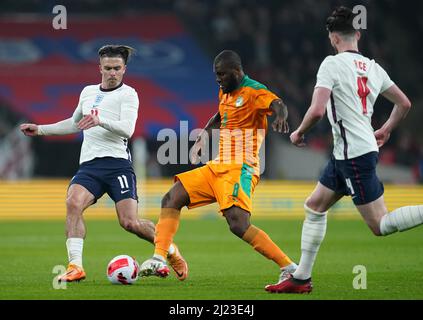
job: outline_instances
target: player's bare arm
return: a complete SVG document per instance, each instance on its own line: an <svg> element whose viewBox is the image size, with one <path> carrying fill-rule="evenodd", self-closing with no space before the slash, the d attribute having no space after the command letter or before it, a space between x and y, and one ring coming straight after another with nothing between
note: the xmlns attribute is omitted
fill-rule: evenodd
<svg viewBox="0 0 423 320"><path fill-rule="evenodd" d="M276 118L275 119L272 123L272 127L274 131L281 133L288 133L289 131L289 126L287 121L288 115L288 110L286 104L281 100L283 99L274 99L270 105L270 109L276 114Z"/></svg>
<svg viewBox="0 0 423 320"><path fill-rule="evenodd" d="M214 116L210 118L206 125L198 136L191 150L190 158L191 162L195 164L199 162L199 157L198 153L203 147L206 142L206 138L209 137L213 129L219 129L221 124L221 119L220 114L218 111Z"/></svg>
<svg viewBox="0 0 423 320"><path fill-rule="evenodd" d="M325 114L326 110L326 105L330 98L331 90L321 87L316 87L313 94L311 105L307 111L302 122L298 128L290 135L291 142L298 147L302 147L306 145L304 141L304 137L305 133L309 131L316 123L322 119Z"/></svg>
<svg viewBox="0 0 423 320"><path fill-rule="evenodd" d="M201 138L205 131L206 132L210 135L213 129L219 129L221 124L221 120L220 113L218 112L211 118L210 118L208 122L205 127L204 127L202 132L197 139L201 139Z"/></svg>
<svg viewBox="0 0 423 320"><path fill-rule="evenodd" d="M381 94L390 101L395 104L390 116L380 129L379 129L374 132L378 146L381 147L389 140L390 134L400 121L405 118L409 111L411 107L411 103L407 96L395 85L393 85Z"/></svg>

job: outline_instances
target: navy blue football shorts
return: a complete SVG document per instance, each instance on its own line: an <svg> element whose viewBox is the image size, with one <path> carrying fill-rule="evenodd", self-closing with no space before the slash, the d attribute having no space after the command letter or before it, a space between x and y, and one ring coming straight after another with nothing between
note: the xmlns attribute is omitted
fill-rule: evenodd
<svg viewBox="0 0 423 320"><path fill-rule="evenodd" d="M136 182L136 177L130 161L122 158L104 157L102 158L96 158L81 164L76 174L71 180L70 185L75 184L81 185L94 195L96 201L103 196L106 192L115 203L121 200L129 198L138 200Z"/></svg>
<svg viewBox="0 0 423 320"><path fill-rule="evenodd" d="M384 189L383 185L378 178L376 174L376 167L378 160L378 152L371 152L352 159L344 160L337 160L332 156L322 174L319 180L320 183L337 193L351 196L355 205L361 205L369 203L379 198L384 193Z"/></svg>

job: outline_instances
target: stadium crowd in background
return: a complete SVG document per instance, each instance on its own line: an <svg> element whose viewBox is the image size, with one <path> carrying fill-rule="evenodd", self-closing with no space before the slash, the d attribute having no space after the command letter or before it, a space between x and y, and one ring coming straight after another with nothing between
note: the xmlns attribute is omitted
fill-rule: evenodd
<svg viewBox="0 0 423 320"><path fill-rule="evenodd" d="M332 50L328 44L322 40L326 36L322 30L309 26L320 25L328 11L340 3L335 0L320 2L310 0L296 1L260 0L154 0L133 2L128 0L122 0L117 8L111 0L62 1L63 5L71 7L74 14L130 14L156 12L172 12L178 15L203 49L211 59L223 49L231 49L237 51L242 57L247 74L268 86L273 92L284 96L290 112L290 127L297 127L309 103L305 98L311 94L319 62ZM416 106L423 102L423 95L418 85L422 80L423 62L420 57L419 42L423 29L423 19L414 19L411 11L420 12L423 8L423 3L417 2L413 5L413 10L397 1L386 0L376 1L363 0L358 3L367 9L367 27L371 32L362 31L361 49L366 55L379 61L393 77L403 84ZM415 108L413 116L408 118L401 129L394 133L387 145L380 150L380 163L390 165L400 165L412 168L415 180L423 183L423 131L411 129L419 127L419 121L423 116L422 108ZM3 13L51 13L52 3L34 0L16 1L6 0L1 2ZM308 144L313 148L328 152L332 146L330 127L326 122L322 122L314 129ZM378 112L374 118L374 127L378 127L389 117L390 107L384 100L377 103ZM357 1L346 0L341 3L352 8L356 5ZM152 170L155 176L168 175L162 170ZM6 109L5 104L0 101L0 109ZM157 141L146 141L151 147ZM151 161L152 167L156 169L157 163Z"/></svg>
<svg viewBox="0 0 423 320"><path fill-rule="evenodd" d="M325 56L333 51L327 43L322 41L326 35L317 28L310 28L310 25L320 25L324 19L325 13L338 4L339 1L316 2L311 0L299 1L285 1L282 7L279 1L234 0L206 1L184 0L177 2L178 11L209 52L214 53L223 48L234 49L242 55L246 70L254 77L279 94L286 96L287 105L290 106L290 127L297 127L309 104L304 97L312 92L319 63ZM389 72L406 86L416 105L423 101L417 83L421 82L421 74L414 70L422 70L422 62L411 45L423 30L423 22L407 18L411 13L400 2L388 1L373 2L365 0L360 2L367 10L367 28L373 31L367 35L364 29L360 49L368 56L376 59L384 66L389 66ZM385 164L394 164L412 167L415 178L421 180L423 150L419 147L423 137L418 137L405 127L392 135L389 143L380 152L380 163ZM332 144L330 126L326 123L319 123L308 143L313 148L321 150L330 150ZM378 127L389 117L390 107L385 101L379 101L374 127ZM354 6L355 1L343 1L344 5ZM403 25L400 21L409 21L408 25ZM411 119L408 124L418 124ZM391 50L400 46L402 50Z"/></svg>

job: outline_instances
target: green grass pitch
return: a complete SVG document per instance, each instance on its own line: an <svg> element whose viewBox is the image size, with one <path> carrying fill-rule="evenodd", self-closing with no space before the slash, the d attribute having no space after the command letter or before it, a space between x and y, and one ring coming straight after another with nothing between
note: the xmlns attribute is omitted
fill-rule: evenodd
<svg viewBox="0 0 423 320"><path fill-rule="evenodd" d="M70 283L65 290L53 288L53 280L56 275L53 271L54 265L65 265L67 260L65 246L64 221L38 221L0 222L0 299L49 299L60 300L64 299L175 300L229 300L352 299L423 299L423 227L382 238L373 236L363 221L341 219L331 216L328 221L328 231L317 260L313 275L314 291L309 295L290 295L270 294L264 291L264 286L277 280L279 273L277 266L257 253L248 245L230 233L224 219L214 219L182 220L175 240L189 263L190 275L186 281L180 282L172 274L168 279L142 278L133 286L111 285L106 278L106 265L115 255L126 254L135 256L140 263L152 255L153 246L120 228L117 221L87 220L87 237L84 247L84 263L87 279L80 283ZM295 261L299 261L302 220L253 220L253 223L267 232L276 243ZM364 265L367 271L367 289L353 289L354 274L352 269L357 265Z"/></svg>

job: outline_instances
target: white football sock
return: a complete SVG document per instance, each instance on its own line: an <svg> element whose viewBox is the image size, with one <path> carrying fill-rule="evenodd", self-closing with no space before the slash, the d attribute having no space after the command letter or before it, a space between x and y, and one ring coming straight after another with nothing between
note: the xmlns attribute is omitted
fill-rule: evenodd
<svg viewBox="0 0 423 320"><path fill-rule="evenodd" d="M304 280L310 278L312 270L320 245L324 238L326 232L327 216L327 212L323 212L323 213L315 211L304 205L306 212L306 217L303 224L301 242L301 257L299 265L293 275L294 278Z"/></svg>
<svg viewBox="0 0 423 320"><path fill-rule="evenodd" d="M153 258L158 259L165 263L166 263L166 259L162 256L158 254L154 254L153 257Z"/></svg>
<svg viewBox="0 0 423 320"><path fill-rule="evenodd" d="M66 244L68 255L68 262L76 265L82 267L82 261L83 243L84 239L80 238L68 238L66 242Z"/></svg>
<svg viewBox="0 0 423 320"><path fill-rule="evenodd" d="M380 230L382 235L388 235L397 231L402 232L417 226L423 224L423 205L417 206L407 206L396 209L390 213L384 215L380 222Z"/></svg>
<svg viewBox="0 0 423 320"><path fill-rule="evenodd" d="M298 265L296 263L292 262L292 263L282 268L281 267L281 271L288 271L290 273L294 273L298 267Z"/></svg>

